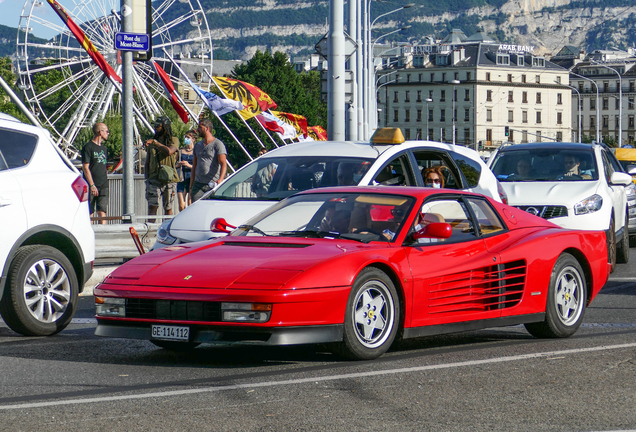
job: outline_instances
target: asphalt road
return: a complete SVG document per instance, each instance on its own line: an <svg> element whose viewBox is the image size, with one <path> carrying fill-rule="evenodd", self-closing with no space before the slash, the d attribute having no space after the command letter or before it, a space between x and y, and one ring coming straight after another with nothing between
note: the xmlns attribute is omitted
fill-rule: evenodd
<svg viewBox="0 0 636 432"><path fill-rule="evenodd" d="M202 346L190 353L173 353L157 348L148 342L95 338L92 297L82 297L74 323L57 336L46 338L27 338L14 334L0 321L0 431L36 430L157 431L347 430L490 431L579 431L636 429L636 249L632 249L633 264L620 266L585 315L585 323L573 338L553 340L534 339L520 326L405 341L378 360L369 362L346 362L317 347L270 348Z"/></svg>

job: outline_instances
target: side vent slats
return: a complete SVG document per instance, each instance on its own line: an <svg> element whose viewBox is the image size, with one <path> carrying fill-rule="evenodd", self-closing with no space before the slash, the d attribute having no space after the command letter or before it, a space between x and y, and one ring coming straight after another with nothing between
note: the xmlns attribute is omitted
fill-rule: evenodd
<svg viewBox="0 0 636 432"><path fill-rule="evenodd" d="M467 311L486 311L513 307L521 301L525 285L527 268L525 261L520 260L512 262L490 266L465 273L455 274L434 280L430 283L429 314Z"/></svg>

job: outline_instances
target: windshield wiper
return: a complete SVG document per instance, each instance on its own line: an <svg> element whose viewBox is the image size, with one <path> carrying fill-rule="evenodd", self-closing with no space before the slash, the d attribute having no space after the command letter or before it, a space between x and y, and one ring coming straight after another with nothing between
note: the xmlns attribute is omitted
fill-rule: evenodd
<svg viewBox="0 0 636 432"><path fill-rule="evenodd" d="M253 231L264 236L271 236L271 235L266 233L259 228L253 225L241 225L237 228L240 229L242 229L246 231L247 234L249 231Z"/></svg>
<svg viewBox="0 0 636 432"><path fill-rule="evenodd" d="M324 238L326 237L339 238L340 234L336 232L332 232L311 230L300 230L296 231L285 231L278 234L279 236L286 237L295 237L316 238Z"/></svg>

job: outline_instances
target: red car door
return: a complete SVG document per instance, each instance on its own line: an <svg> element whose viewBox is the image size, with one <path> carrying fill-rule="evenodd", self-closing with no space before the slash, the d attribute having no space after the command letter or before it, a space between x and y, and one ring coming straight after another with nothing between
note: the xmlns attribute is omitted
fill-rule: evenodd
<svg viewBox="0 0 636 432"><path fill-rule="evenodd" d="M465 198L454 196L427 202L422 207L422 214L434 214L436 219L451 224L453 234L447 239L421 239L420 243L405 247L413 278L413 289L410 327L416 327L485 319L500 317L498 301L498 284L493 282L498 273L499 255L488 252L484 241L479 237L479 233L472 214L468 209L469 203Z"/></svg>

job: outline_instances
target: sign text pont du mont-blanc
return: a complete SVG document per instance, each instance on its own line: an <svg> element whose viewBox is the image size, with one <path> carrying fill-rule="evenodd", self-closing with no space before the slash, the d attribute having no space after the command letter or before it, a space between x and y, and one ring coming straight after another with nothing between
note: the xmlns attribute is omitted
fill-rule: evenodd
<svg viewBox="0 0 636 432"><path fill-rule="evenodd" d="M149 51L149 36L146 34L132 33L128 33L118 32L115 37L115 50L142 51Z"/></svg>

